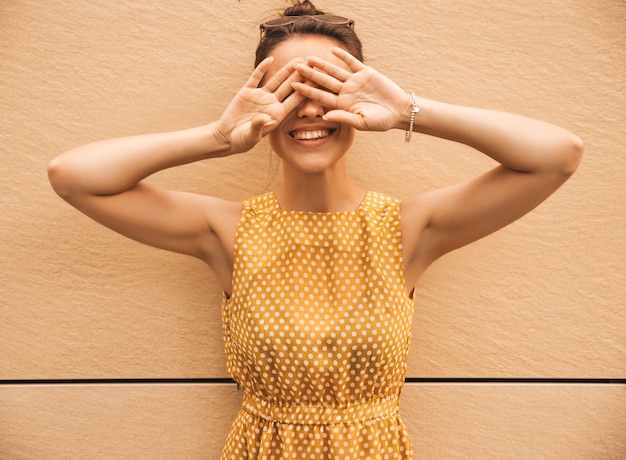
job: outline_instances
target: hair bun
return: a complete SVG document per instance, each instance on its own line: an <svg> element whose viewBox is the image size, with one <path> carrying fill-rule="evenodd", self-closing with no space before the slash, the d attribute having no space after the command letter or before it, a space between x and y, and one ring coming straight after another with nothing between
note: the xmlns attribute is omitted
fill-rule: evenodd
<svg viewBox="0 0 626 460"><path fill-rule="evenodd" d="M286 8L280 16L260 25L261 37L255 53L255 67L268 57L279 44L295 36L308 35L327 37L336 42L335 46L341 46L363 63L362 45L354 30L354 21L341 17L332 17L327 20L321 16L329 14L317 9L310 0L290 0L290 7Z"/></svg>
<svg viewBox="0 0 626 460"><path fill-rule="evenodd" d="M286 16L296 16L319 15L326 14L319 10L308 0L302 0L304 1L299 1L290 7L286 8L282 15Z"/></svg>

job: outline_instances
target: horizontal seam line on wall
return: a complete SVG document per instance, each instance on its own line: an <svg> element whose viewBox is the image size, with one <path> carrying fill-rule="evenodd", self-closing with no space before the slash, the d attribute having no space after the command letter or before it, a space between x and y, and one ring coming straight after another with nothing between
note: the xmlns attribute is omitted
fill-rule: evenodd
<svg viewBox="0 0 626 460"><path fill-rule="evenodd" d="M8 379L0 380L0 385L107 385L140 384L235 384L234 380L227 378L100 378L98 379ZM469 383L508 384L516 383L521 384L596 384L626 385L626 379L604 378L481 378L412 378L405 378L405 383Z"/></svg>

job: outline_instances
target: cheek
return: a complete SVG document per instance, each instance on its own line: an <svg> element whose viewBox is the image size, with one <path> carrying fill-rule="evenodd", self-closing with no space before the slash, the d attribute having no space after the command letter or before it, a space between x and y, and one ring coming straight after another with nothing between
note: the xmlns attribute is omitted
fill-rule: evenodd
<svg viewBox="0 0 626 460"><path fill-rule="evenodd" d="M289 123L295 116L295 109L273 130L267 135L267 139L272 150L280 156L283 152L288 144L289 140L285 131L285 124Z"/></svg>
<svg viewBox="0 0 626 460"><path fill-rule="evenodd" d="M282 133L281 126L273 131L267 136L271 150L278 155L282 157L282 152L283 152L286 139L284 138Z"/></svg>
<svg viewBox="0 0 626 460"><path fill-rule="evenodd" d="M355 137L356 131L356 129L349 126L344 125L342 129L343 130L347 140L349 141L350 145L353 143Z"/></svg>
<svg viewBox="0 0 626 460"><path fill-rule="evenodd" d="M341 131L340 135L341 143L344 147L343 148L347 151L352 147L356 133L356 129L349 126L343 125Z"/></svg>

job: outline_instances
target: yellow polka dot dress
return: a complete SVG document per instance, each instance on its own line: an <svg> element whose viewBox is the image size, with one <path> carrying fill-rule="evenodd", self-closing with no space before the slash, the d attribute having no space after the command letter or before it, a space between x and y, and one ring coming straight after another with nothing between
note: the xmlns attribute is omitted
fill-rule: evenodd
<svg viewBox="0 0 626 460"><path fill-rule="evenodd" d="M222 456L223 460L258 459L412 459L413 455L406 429L398 413L398 400L404 381L413 307L405 286L403 273L399 201L376 192L368 192L357 210L350 212L314 213L281 210L274 193L268 193L246 201L236 236L232 295L223 299L222 312L228 372L243 388L243 403L230 431Z"/></svg>

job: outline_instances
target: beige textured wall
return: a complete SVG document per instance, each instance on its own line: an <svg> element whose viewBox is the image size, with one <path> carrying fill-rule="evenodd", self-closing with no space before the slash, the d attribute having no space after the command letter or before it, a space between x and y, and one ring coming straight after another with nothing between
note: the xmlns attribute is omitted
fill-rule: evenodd
<svg viewBox="0 0 626 460"><path fill-rule="evenodd" d="M126 385L110 379L204 379L225 377L219 314L219 290L211 273L198 261L140 246L94 224L58 199L47 184L45 165L54 155L78 144L107 137L188 127L215 119L251 69L259 22L286 4L282 0L198 1L157 1L25 0L0 2L0 205L2 210L0 280L0 458L216 458L240 398L233 385L204 382ZM318 0L318 6L353 17L365 46L367 62L421 95L446 101L509 110L560 124L580 135L586 143L586 155L577 174L546 203L514 225L434 264L418 288L409 376L414 378L515 379L517 383L471 382L410 383L401 406L420 459L483 458L617 459L626 457L626 384L567 380L626 378L626 163L623 156L626 143L626 3L613 0L461 2L379 0L372 2ZM401 132L359 135L351 155L354 176L372 188L402 197L469 178L490 166L490 161L464 147L421 136L406 146ZM167 186L238 199L262 192L278 178L265 143L253 152L160 173L153 180ZM537 379L566 379L559 383L537 383Z"/></svg>

